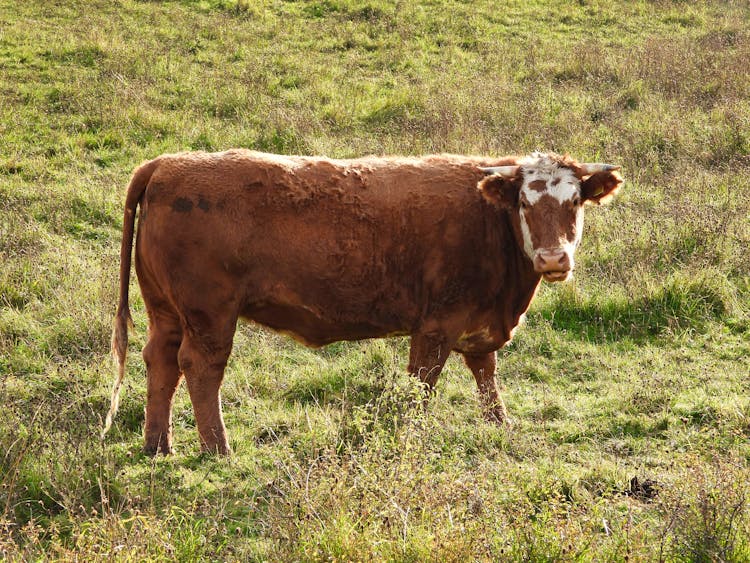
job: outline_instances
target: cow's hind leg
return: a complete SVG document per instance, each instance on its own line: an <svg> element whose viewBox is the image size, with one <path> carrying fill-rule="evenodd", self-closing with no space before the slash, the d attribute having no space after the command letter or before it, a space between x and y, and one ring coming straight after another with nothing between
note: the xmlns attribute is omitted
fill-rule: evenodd
<svg viewBox="0 0 750 563"><path fill-rule="evenodd" d="M145 433L145 451L151 454L160 453L167 454L172 452L172 411L173 399L180 382L180 373L177 357L182 338L182 332L179 321L174 317L151 313L150 317L149 336L148 341L143 350L143 357L147 367L147 395Z"/></svg>
<svg viewBox="0 0 750 563"><path fill-rule="evenodd" d="M228 318L219 316L207 323L205 319L196 319L196 323L188 319L188 325L178 355L179 365L185 377L193 408L203 451L225 455L231 453L221 410L220 386L222 382L227 361L230 354L237 317Z"/></svg>
<svg viewBox="0 0 750 563"><path fill-rule="evenodd" d="M492 352L487 354L463 354L466 365L470 368L477 383L485 417L489 421L499 424L509 423L506 408L498 390L495 377L496 361L496 353Z"/></svg>

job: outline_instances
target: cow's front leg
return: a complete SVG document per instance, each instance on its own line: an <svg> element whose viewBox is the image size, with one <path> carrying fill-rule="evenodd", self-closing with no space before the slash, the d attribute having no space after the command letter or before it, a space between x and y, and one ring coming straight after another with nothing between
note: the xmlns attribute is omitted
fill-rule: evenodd
<svg viewBox="0 0 750 563"><path fill-rule="evenodd" d="M485 418L489 421L498 424L509 424L506 408L498 390L495 377L496 361L496 353L492 352L487 354L463 354L466 365L470 368L477 383Z"/></svg>
<svg viewBox="0 0 750 563"><path fill-rule="evenodd" d="M180 368L184 375L194 411L202 451L227 455L231 453L221 410L220 386L222 382L227 361L231 351L233 335L232 331L218 331L214 329L185 335L179 350L178 357Z"/></svg>
<svg viewBox="0 0 750 563"><path fill-rule="evenodd" d="M412 335L408 370L424 384L427 392L426 402L435 385L450 352L453 343L443 332L425 332Z"/></svg>

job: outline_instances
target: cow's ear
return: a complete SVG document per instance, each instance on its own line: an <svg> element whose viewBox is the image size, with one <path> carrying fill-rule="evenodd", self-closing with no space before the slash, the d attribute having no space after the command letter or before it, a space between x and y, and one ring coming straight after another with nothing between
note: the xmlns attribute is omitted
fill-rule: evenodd
<svg viewBox="0 0 750 563"><path fill-rule="evenodd" d="M584 201L599 204L606 203L618 192L622 185L623 181L618 172L614 171L604 171L591 174L581 185L581 193Z"/></svg>
<svg viewBox="0 0 750 563"><path fill-rule="evenodd" d="M516 207L518 200L519 189L518 182L514 179L509 179L503 176L496 174L492 174L481 180L478 184L478 188L486 200L500 209L512 209Z"/></svg>

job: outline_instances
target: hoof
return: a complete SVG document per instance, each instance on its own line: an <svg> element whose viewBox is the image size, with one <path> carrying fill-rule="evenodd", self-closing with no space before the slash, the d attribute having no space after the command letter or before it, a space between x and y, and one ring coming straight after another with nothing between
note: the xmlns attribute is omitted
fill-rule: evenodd
<svg viewBox="0 0 750 563"><path fill-rule="evenodd" d="M144 453L150 456L163 455L170 455L174 453L174 449L170 446L164 446L160 445L156 446L152 446L146 445L143 449Z"/></svg>
<svg viewBox="0 0 750 563"><path fill-rule="evenodd" d="M229 443L217 444L211 445L201 444L201 454L215 455L227 457L231 455L232 451L228 444Z"/></svg>
<svg viewBox="0 0 750 563"><path fill-rule="evenodd" d="M495 408L485 412L484 417L487 422L494 424L498 426L502 426L508 428L512 428L515 424L514 420L508 416L506 410L502 409Z"/></svg>

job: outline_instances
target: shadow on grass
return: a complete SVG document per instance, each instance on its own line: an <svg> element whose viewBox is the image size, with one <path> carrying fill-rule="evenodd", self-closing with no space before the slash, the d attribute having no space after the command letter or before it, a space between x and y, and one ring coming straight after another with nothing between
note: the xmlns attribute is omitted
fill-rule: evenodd
<svg viewBox="0 0 750 563"><path fill-rule="evenodd" d="M677 277L668 280L662 286L646 291L645 295L635 298L629 298L603 294L592 297L582 298L571 291L562 292L549 304L540 309L537 313L555 329L568 332L583 340L612 342L626 338L640 342L654 339L667 332L701 328L711 321L730 321L733 311L735 298L730 284L724 279L704 277L695 278ZM733 322L727 325L739 331L747 330L747 323Z"/></svg>
<svg viewBox="0 0 750 563"><path fill-rule="evenodd" d="M312 376L296 380L290 388L284 394L285 399L291 403L309 404L314 403L326 403L332 401L343 401L356 405L364 405L374 397L379 396L387 386L386 377L379 377L375 375L364 375L354 376L347 372L339 370L335 371L324 371Z"/></svg>

